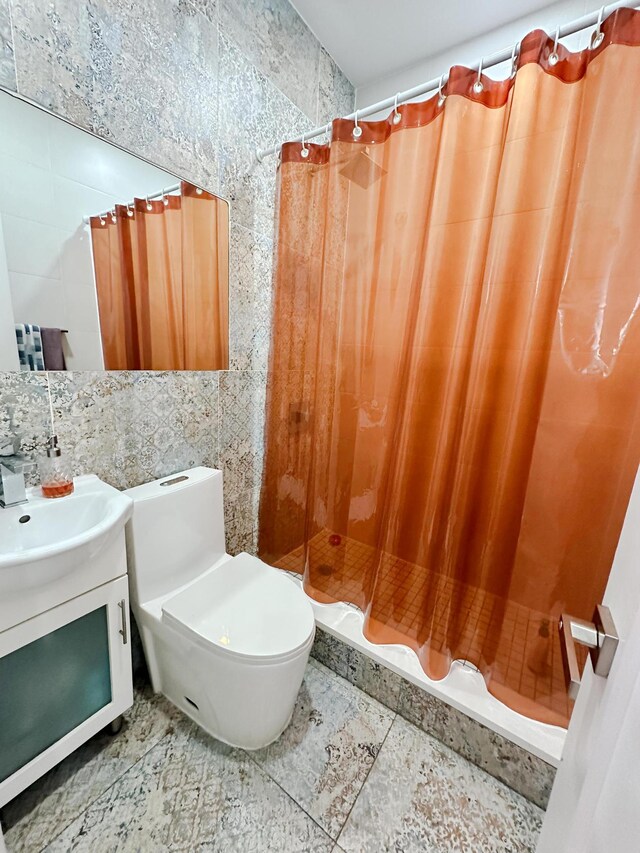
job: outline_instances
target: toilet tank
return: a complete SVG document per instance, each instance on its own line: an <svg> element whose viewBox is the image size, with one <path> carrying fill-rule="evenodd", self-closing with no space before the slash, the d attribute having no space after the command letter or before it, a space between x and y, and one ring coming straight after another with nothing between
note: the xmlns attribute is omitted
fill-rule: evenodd
<svg viewBox="0 0 640 853"><path fill-rule="evenodd" d="M199 576L225 553L222 471L199 466L125 491L134 501L133 514L126 528L128 566L132 584L132 591L137 603L144 603L166 594Z"/></svg>

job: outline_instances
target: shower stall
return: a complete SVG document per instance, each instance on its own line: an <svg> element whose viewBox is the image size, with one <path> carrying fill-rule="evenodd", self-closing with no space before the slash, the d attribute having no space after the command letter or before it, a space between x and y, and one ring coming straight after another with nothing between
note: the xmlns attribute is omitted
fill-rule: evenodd
<svg viewBox="0 0 640 853"><path fill-rule="evenodd" d="M453 67L431 99L399 106L383 121L334 120L331 144L288 143L282 148L279 182L274 312L267 395L266 452L260 515L260 556L297 574L314 603L318 624L554 764L558 761L572 706L565 683L557 620L564 611L588 620L602 597L640 457L640 427L636 378L640 371L640 240L640 152L637 115L629 95L640 87L640 14L620 8L598 26L589 48L574 54L540 30L528 34L514 53L512 74L499 82L469 68Z"/></svg>

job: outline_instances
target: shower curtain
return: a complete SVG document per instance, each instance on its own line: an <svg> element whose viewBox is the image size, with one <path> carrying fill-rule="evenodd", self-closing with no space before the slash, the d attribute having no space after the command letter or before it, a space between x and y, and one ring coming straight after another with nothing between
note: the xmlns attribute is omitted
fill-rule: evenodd
<svg viewBox="0 0 640 853"><path fill-rule="evenodd" d="M114 215L90 217L92 244L105 368L109 370L133 369L154 370L211 370L228 368L228 220L225 202L183 181L180 195L169 195L160 200L136 199L131 207L117 204Z"/></svg>
<svg viewBox="0 0 640 853"><path fill-rule="evenodd" d="M365 612L365 634L374 643L403 643L415 650L427 675L440 680L457 658L479 667L492 693L517 711L548 723L566 724L569 715L556 624L561 610L588 619L602 597L640 455L637 378L640 374L640 101L640 13L623 8L608 18L589 49L572 54L539 30L524 38L511 78L499 82L462 67L453 67L440 96L404 106L381 122L361 122L334 120L331 145L284 145L280 173L273 327L268 376L265 463L260 513L259 548L264 560L303 574L305 588L317 601L351 601Z"/></svg>

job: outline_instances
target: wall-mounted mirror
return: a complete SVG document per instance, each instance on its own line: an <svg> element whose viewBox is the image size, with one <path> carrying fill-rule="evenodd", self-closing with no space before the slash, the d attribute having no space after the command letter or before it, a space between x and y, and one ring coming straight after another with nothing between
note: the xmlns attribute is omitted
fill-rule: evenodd
<svg viewBox="0 0 640 853"><path fill-rule="evenodd" d="M0 92L0 370L215 370L228 368L228 325L229 204L223 199L5 92Z"/></svg>

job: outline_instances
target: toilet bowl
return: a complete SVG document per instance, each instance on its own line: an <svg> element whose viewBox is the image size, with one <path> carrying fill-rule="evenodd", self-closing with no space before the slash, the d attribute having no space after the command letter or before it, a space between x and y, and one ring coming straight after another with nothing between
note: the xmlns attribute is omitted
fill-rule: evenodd
<svg viewBox="0 0 640 853"><path fill-rule="evenodd" d="M233 558L225 552L221 471L199 467L127 490L135 505L127 529L127 550L132 605L141 636L154 691L160 692L213 736L233 746L256 750L278 738L290 721L315 634L313 610L303 591L284 573L243 552Z"/></svg>

